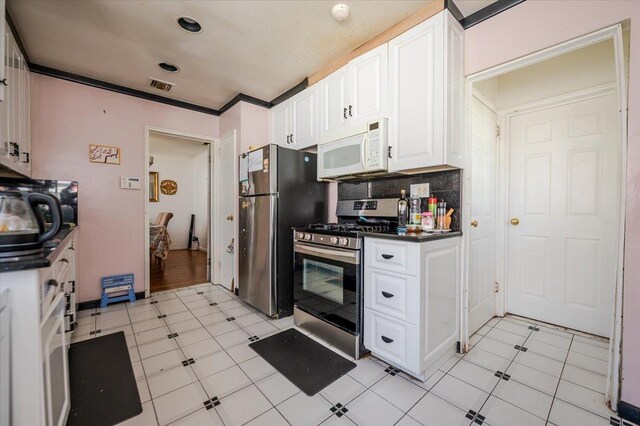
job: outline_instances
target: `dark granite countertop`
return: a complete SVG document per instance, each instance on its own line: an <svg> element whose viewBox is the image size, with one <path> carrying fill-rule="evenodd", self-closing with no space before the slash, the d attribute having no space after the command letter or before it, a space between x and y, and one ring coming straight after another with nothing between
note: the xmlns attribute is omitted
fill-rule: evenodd
<svg viewBox="0 0 640 426"><path fill-rule="evenodd" d="M63 229L50 240L44 244L44 247L41 255L30 257L23 259L1 262L0 263L0 273L20 271L49 267L57 256L56 249L65 242L65 241L77 227L69 229Z"/></svg>
<svg viewBox="0 0 640 426"><path fill-rule="evenodd" d="M361 233L365 238L370 237L385 239L389 239L416 242L423 242L456 237L462 236L462 231L453 231L446 233L429 233L425 232L417 233L410 233L397 231L383 233L377 232L363 232Z"/></svg>

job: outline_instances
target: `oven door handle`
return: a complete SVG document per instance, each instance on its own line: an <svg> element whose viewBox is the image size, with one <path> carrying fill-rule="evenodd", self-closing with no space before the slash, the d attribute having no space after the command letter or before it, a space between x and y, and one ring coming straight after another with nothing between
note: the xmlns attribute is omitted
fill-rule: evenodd
<svg viewBox="0 0 640 426"><path fill-rule="evenodd" d="M347 251L327 249L317 247L299 243L295 243L294 248L295 252L304 254L317 255L324 258L338 261L342 261L351 264L360 264L360 259L358 255L359 251Z"/></svg>

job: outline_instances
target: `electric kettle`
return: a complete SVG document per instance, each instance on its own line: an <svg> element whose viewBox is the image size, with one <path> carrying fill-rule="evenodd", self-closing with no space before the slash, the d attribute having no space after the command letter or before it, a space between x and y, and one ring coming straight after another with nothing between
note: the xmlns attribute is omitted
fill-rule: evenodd
<svg viewBox="0 0 640 426"><path fill-rule="evenodd" d="M50 239L58 233L62 225L62 216L60 204L57 198L47 194L34 192L4 191L0 190L0 259L10 257L36 254L40 253L44 242ZM49 229L45 229L45 225L40 206L48 206L51 218L51 225Z"/></svg>

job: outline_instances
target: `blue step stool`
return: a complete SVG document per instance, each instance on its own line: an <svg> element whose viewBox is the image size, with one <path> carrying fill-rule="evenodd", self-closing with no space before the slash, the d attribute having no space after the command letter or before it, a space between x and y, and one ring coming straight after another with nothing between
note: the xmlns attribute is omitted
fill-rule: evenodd
<svg viewBox="0 0 640 426"><path fill-rule="evenodd" d="M130 273L131 274L123 274L103 277L101 280L102 294L100 307L105 308L110 303L112 303L127 300L130 302L135 302L134 283L134 274ZM110 295L114 293L118 293L120 295L112 296ZM126 292L126 295L121 293Z"/></svg>

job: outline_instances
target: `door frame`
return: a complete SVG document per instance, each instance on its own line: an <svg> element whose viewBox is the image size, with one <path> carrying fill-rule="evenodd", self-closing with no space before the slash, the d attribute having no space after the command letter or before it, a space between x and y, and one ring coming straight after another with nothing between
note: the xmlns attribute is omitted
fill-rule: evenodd
<svg viewBox="0 0 640 426"><path fill-rule="evenodd" d="M145 274L144 278L145 284L145 298L150 297L150 263L149 252L150 248L149 239L149 209L150 205L149 196L149 188L148 179L150 166L149 163L149 148L150 142L149 138L151 133L157 133L167 136L171 136L209 144L209 176L210 188L208 192L209 206L208 228L210 233L208 237L207 250L207 275L210 283L212 279L211 261L213 253L213 242L211 237L212 223L212 200L214 198L213 188L214 176L211 165L214 164L215 152L214 146L217 144L217 139L212 137L148 125L144 125L145 140L144 149L144 164L145 174L142 180L144 183L144 226Z"/></svg>
<svg viewBox="0 0 640 426"><path fill-rule="evenodd" d="M237 248L238 236L238 226L236 225L238 218L238 162L237 158L240 150L238 134L237 129L232 129L227 132L215 140L213 152L213 183L212 190L214 194L219 194L220 185L228 183L229 177L218 176L220 170L219 163L224 160L220 155L220 144L223 139L230 135L233 137L234 144L233 157L233 168L234 172L231 178L234 189L234 217L234 249ZM215 284L221 284L221 251L226 249L226 244L221 240L222 236L220 230L224 219L221 209L221 200L217 195L212 197L211 209L213 221L212 233L209 239L214 245L214 256L215 262L211 262L211 282ZM237 285L238 256L234 256L233 269L232 273L236 289Z"/></svg>
<svg viewBox="0 0 640 426"><path fill-rule="evenodd" d="M613 86L618 98L618 119L620 155L619 218L618 229L617 268L609 353L606 398L615 411L619 400L622 328L622 305L624 250L624 234L626 195L627 123L627 95L622 28L620 23L542 50L523 57L468 76L466 84L466 153L465 168L470 171L471 161L471 102L473 95L473 84L479 82L607 40L612 40L614 44L616 75L616 82ZM507 197L504 170L504 164L509 161L505 155L503 138L499 137L498 158L499 169L498 173L499 190L497 194L498 202L498 222L504 225L497 227L498 259L506 253L506 226L504 208ZM460 336L463 350L468 350L468 297L468 276L469 258L467 253L469 244L469 220L462 223L464 255L463 259L462 302L462 312ZM506 292L503 284L498 291L496 313L504 315L506 309ZM505 283L506 271L506 263L496 265L498 282ZM469 192L468 176L463 187L463 199L467 200ZM465 201L463 213L465 217L470 217L470 205ZM503 123L503 118L499 112L498 122ZM503 133L508 130L502 127Z"/></svg>

